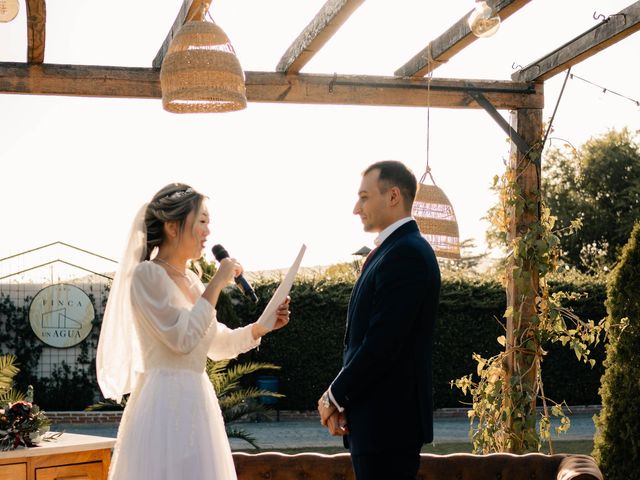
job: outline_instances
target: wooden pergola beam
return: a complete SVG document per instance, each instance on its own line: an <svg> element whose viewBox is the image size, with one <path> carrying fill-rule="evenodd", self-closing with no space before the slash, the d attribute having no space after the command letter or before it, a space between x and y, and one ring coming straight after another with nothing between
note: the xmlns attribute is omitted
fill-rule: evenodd
<svg viewBox="0 0 640 480"><path fill-rule="evenodd" d="M511 432L520 427L522 433L513 437L507 451L511 453L523 453L527 448L525 439L527 434L535 435L538 366L527 342L531 332L531 321L537 313L540 271L538 266L529 258L515 260L516 255L510 255L506 273L507 312L506 317L506 349L508 353L503 388L508 393L507 406L513 406L512 401L514 395L523 395L516 392L511 379L517 374L519 388L529 396L529 405L523 409L509 408L510 413L507 418ZM509 225L507 238L510 243L516 239L531 236L539 239L540 232L531 227L540 221L541 183L541 163L543 124L542 109L517 109L511 112L511 126L531 149L523 153L518 146L511 143L510 167L520 200L516 205L509 205L511 221ZM524 414L524 418L513 416L515 412Z"/></svg>
<svg viewBox="0 0 640 480"><path fill-rule="evenodd" d="M152 63L153 68L160 68L171 42L184 23L188 21L196 18L202 15L202 13L207 11L212 0L183 0L183 3L170 30L164 40Z"/></svg>
<svg viewBox="0 0 640 480"><path fill-rule="evenodd" d="M250 102L280 103L426 107L428 96L431 107L476 109L481 108L469 92L480 92L498 109L531 108L543 108L543 84L485 80L431 79L429 97L427 93L428 81L424 79L404 79L392 77L307 74L289 75L273 72L245 72L247 97ZM0 63L0 93L127 98L161 98L159 70L150 68L45 64Z"/></svg>
<svg viewBox="0 0 640 480"><path fill-rule="evenodd" d="M513 81L544 81L548 79L630 35L640 29L640 1L636 1L632 5L609 17L600 23L544 57L530 64L512 75Z"/></svg>
<svg viewBox="0 0 640 480"><path fill-rule="evenodd" d="M477 39L470 29L467 22L470 11L442 34L430 43L410 60L394 72L395 76L408 77L420 77L428 74L457 54ZM503 21L532 0L487 0L488 4Z"/></svg>
<svg viewBox="0 0 640 480"><path fill-rule="evenodd" d="M160 98L161 94L159 78L159 70L150 68L46 64L33 65L24 63L0 63L0 93L8 93L42 95L56 95L86 97L133 98Z"/></svg>
<svg viewBox="0 0 640 480"><path fill-rule="evenodd" d="M46 5L45 0L26 0L27 14L27 38L28 42L27 59L27 63L40 64L44 62L46 30Z"/></svg>
<svg viewBox="0 0 640 480"><path fill-rule="evenodd" d="M276 67L277 72L293 74L298 73L328 41L358 7L362 4L365 0L328 0L313 19L290 46L282 57Z"/></svg>
<svg viewBox="0 0 640 480"><path fill-rule="evenodd" d="M481 91L499 109L511 109L518 105L527 104L541 106L544 102L542 85L531 83L513 83L501 81L445 79L431 79L430 92L427 96L428 83L426 79L400 79L393 77L354 75L338 75L308 74L287 75L279 73L261 72L246 72L247 99L251 102L284 102L308 104L330 104L349 105L426 107L428 98L431 107L476 109L480 107L468 93L472 91Z"/></svg>
<svg viewBox="0 0 640 480"><path fill-rule="evenodd" d="M503 130L511 141L523 155L527 155L530 149L529 145L511 126L500 114L488 100L484 96L481 92L473 91L469 93L476 101L494 120Z"/></svg>

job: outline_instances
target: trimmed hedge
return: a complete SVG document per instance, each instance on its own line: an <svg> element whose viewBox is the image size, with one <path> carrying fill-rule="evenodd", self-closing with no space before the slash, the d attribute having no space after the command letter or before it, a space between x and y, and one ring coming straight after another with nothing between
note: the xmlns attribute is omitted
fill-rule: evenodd
<svg viewBox="0 0 640 480"><path fill-rule="evenodd" d="M259 349L245 354L253 360L271 362L282 367L281 371L277 373L279 380L279 390L287 396L278 401L278 408L290 410L314 410L317 406L317 400L322 393L340 370L342 358L344 330L348 301L353 285L348 282L330 282L323 280L306 280L295 283L291 291L291 320L288 326L265 337ZM240 295L232 290L236 306L236 314L248 323L257 319L277 286L274 281L253 285L260 300L256 307L243 300L239 300Z"/></svg>
<svg viewBox="0 0 640 480"><path fill-rule="evenodd" d="M609 340L606 351L605 372L601 380L602 409L596 421L597 430L593 454L606 478L610 480L640 479L640 408L638 402L640 395L640 275L638 269L640 262L640 221L632 231L629 241L623 249L619 263L611 274L608 288L606 305L608 313L609 331Z"/></svg>
<svg viewBox="0 0 640 480"><path fill-rule="evenodd" d="M291 294L291 321L288 327L265 337L259 350L244 354L254 360L273 362L283 368L278 374L281 392L287 396L278 402L278 408L289 410L314 410L318 399L340 369L347 306L353 283L346 281L332 281L324 279L306 279L294 284ZM475 371L476 365L472 358L474 352L486 357L499 353L501 348L495 339L505 332L501 320L505 307L505 289L496 281L481 279L443 278L438 320L434 342L434 398L436 408L463 407L466 400L459 391L450 387L450 381ZM558 345L551 345L543 366L543 379L547 397L559 402L564 400L570 405L599 404L598 387L602 372L601 361L603 354L601 345L594 350L598 364L593 369L577 360L572 352ZM603 281L583 278L567 280L552 285L552 290L561 289L567 292L588 292L588 297L574 301L572 306L582 319L599 320L605 316L604 302L605 288ZM228 321L232 326L256 320L278 283L266 280L253 283L261 301L256 305L249 304L235 289L229 291L235 308Z"/></svg>
<svg viewBox="0 0 640 480"><path fill-rule="evenodd" d="M239 361L248 360L271 362L283 367L278 373L279 390L287 396L278 400L277 408L289 410L315 410L319 397L341 368L346 311L353 284L352 280L336 279L318 276L297 281L292 288L291 321L287 328L267 335L259 349L240 356ZM442 285L438 321L434 343L434 398L436 408L461 407L466 400L458 390L450 387L450 381L475 371L476 365L472 358L474 352L486 357L496 354L501 348L495 339L504 332L500 320L505 308L505 289L497 282L490 279L445 278ZM25 307L15 307L6 297L0 303L0 350L18 351L23 377L18 385L23 391L30 382L35 385L40 405L50 410L82 409L101 397L94 376L95 359L84 359L83 363L89 365L90 375L83 376L63 365L51 378L36 380L31 371L39 358L37 344L25 349L24 342L34 337L28 326ZM600 404L598 390L602 368L600 361L594 369L577 361L573 353L559 346L549 346L549 354L542 365L546 396L556 401L565 400L569 405ZM263 279L252 284L261 301L256 305L247 301L235 287L229 287L220 298L217 308L219 320L233 328L257 320L279 282ZM572 306L583 319L599 320L604 317L605 284L601 281L586 277L578 277L555 283L552 288L566 291L587 292L589 297L575 301ZM595 356L599 361L604 356L600 345ZM92 338L97 341L99 326L98 320Z"/></svg>

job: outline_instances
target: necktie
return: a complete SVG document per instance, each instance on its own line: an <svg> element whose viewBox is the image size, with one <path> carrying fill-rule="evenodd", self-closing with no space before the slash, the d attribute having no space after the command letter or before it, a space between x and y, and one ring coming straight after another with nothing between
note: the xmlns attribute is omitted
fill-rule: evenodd
<svg viewBox="0 0 640 480"><path fill-rule="evenodd" d="M371 250L365 259L361 269L361 272L363 272L365 268L368 263L373 257L378 247L376 247L372 250Z"/></svg>

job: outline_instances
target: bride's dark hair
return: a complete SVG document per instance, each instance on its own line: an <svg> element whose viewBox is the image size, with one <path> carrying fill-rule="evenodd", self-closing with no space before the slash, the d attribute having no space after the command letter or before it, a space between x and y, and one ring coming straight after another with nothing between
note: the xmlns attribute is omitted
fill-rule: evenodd
<svg viewBox="0 0 640 480"><path fill-rule="evenodd" d="M204 196L196 191L188 185L180 183L171 183L160 190L155 194L148 206L145 215L146 243L145 260L149 260L154 249L160 245L165 239L164 228L165 223L171 221L177 221L179 225L179 231L182 232L188 215L193 211L198 212L203 204Z"/></svg>

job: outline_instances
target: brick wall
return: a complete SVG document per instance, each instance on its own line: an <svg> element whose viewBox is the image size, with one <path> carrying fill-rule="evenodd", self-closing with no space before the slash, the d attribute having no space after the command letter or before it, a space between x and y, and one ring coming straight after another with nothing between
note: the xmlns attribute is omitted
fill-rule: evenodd
<svg viewBox="0 0 640 480"><path fill-rule="evenodd" d="M60 411L58 412L46 411L45 414L54 424L68 423L75 424L106 424L119 423L122 415L122 411L98 411L94 412L74 411Z"/></svg>

